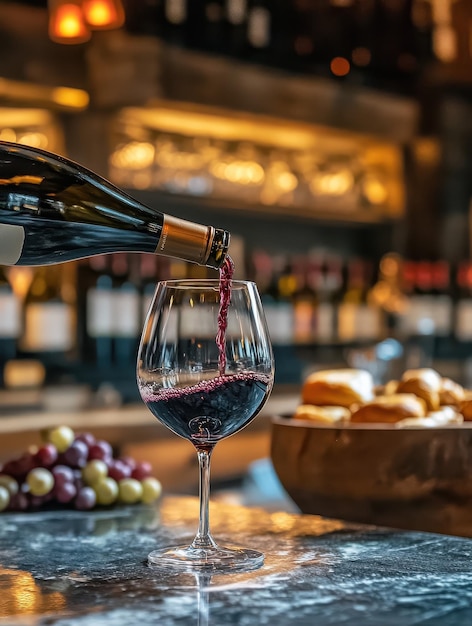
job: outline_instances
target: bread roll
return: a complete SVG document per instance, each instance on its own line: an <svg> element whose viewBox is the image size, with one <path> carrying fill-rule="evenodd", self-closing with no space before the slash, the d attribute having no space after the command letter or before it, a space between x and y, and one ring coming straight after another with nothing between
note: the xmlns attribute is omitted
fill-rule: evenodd
<svg viewBox="0 0 472 626"><path fill-rule="evenodd" d="M436 428L446 426L461 424L463 421L462 415L456 411L452 406L443 406L438 411L430 412L424 417L408 418L401 420L395 424L395 428Z"/></svg>
<svg viewBox="0 0 472 626"><path fill-rule="evenodd" d="M429 368L422 368L424 369L408 370L403 374L402 378L397 387L397 393L402 393L413 394L424 400L429 411L435 411L439 409L440 403L440 392L442 385L442 379L438 372Z"/></svg>
<svg viewBox="0 0 472 626"><path fill-rule="evenodd" d="M440 391L439 392L439 399L441 405L455 406L459 406L465 395L463 387L459 384L449 378L442 378Z"/></svg>
<svg viewBox="0 0 472 626"><path fill-rule="evenodd" d="M351 422L356 423L395 423L406 418L423 418L426 414L426 409L424 401L413 394L394 394L386 396L379 396L354 410L351 416Z"/></svg>
<svg viewBox="0 0 472 626"><path fill-rule="evenodd" d="M472 421L472 391L465 391L463 400L459 403L458 410L462 415L465 421Z"/></svg>
<svg viewBox="0 0 472 626"><path fill-rule="evenodd" d="M339 406L317 406L309 404L303 404L298 406L293 416L294 419L301 419L328 425L339 425L348 422L351 416L349 409Z"/></svg>
<svg viewBox="0 0 472 626"><path fill-rule="evenodd" d="M302 387L302 403L323 406L340 406L348 408L353 404L366 402L370 400L374 397L374 387L372 375L368 371L357 369L340 369L338 370L325 370L313 373L306 379Z"/></svg>

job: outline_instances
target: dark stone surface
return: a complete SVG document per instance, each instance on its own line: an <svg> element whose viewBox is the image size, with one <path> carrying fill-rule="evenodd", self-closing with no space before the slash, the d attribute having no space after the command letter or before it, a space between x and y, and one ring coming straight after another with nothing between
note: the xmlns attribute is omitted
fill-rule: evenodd
<svg viewBox="0 0 472 626"><path fill-rule="evenodd" d="M190 541L196 528L198 504L194 498L166 498L157 509L134 507L88 513L64 511L0 515L0 623L15 626L52 626L211 625L256 625L377 626L456 626L472 624L472 540L448 536L347 525L340 521L286 513L273 513L222 504L213 504L211 510L213 533L220 543L236 543L262 550L267 557L260 570L200 577L187 573L172 573L149 567L145 563L148 552L157 547Z"/></svg>

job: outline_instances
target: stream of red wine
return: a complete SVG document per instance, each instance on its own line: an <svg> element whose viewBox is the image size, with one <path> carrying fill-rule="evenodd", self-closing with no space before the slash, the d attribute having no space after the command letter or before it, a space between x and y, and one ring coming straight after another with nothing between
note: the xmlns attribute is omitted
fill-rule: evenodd
<svg viewBox="0 0 472 626"><path fill-rule="evenodd" d="M231 298L231 292L232 280L234 272L234 263L230 256L227 256L223 265L220 269L219 284L220 302L218 318L218 328L216 337L216 341L219 352L219 375L223 377L226 367L226 334L228 310Z"/></svg>

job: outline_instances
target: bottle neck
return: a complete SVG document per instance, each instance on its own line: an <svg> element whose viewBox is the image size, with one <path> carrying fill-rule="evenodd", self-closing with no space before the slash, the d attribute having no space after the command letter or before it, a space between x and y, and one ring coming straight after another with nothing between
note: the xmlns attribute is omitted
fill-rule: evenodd
<svg viewBox="0 0 472 626"><path fill-rule="evenodd" d="M160 238L155 253L178 258L215 268L221 267L226 257L228 251L230 236L228 232L220 229L216 229L210 226L205 226L171 216L165 215Z"/></svg>

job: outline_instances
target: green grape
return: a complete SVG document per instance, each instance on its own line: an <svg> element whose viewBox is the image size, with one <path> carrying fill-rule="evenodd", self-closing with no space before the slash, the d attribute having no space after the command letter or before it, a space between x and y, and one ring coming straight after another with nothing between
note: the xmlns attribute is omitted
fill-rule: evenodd
<svg viewBox="0 0 472 626"><path fill-rule="evenodd" d="M117 499L119 491L118 485L116 481L109 477L105 477L98 482L93 485L93 488L96 494L97 498L97 504L103 505L107 506L113 504Z"/></svg>
<svg viewBox="0 0 472 626"><path fill-rule="evenodd" d="M142 489L142 496L141 501L146 504L150 504L156 500L161 496L162 490L162 486L160 482L155 478L151 477L147 477L141 481Z"/></svg>
<svg viewBox="0 0 472 626"><path fill-rule="evenodd" d="M82 476L85 483L90 486L93 486L97 483L106 478L108 474L108 470L107 466L104 461L96 459L88 462L82 470Z"/></svg>
<svg viewBox="0 0 472 626"><path fill-rule="evenodd" d="M143 488L141 484L138 480L131 478L126 478L119 481L119 499L123 502L127 504L132 504L136 503L142 499L143 492Z"/></svg>
<svg viewBox="0 0 472 626"><path fill-rule="evenodd" d="M6 474L0 474L0 486L1 486L7 489L10 495L14 495L18 493L19 486L17 481L13 477Z"/></svg>
<svg viewBox="0 0 472 626"><path fill-rule="evenodd" d="M8 506L10 502L10 493L6 487L0 485L0 511L4 511Z"/></svg>
<svg viewBox="0 0 472 626"><path fill-rule="evenodd" d="M75 436L73 431L70 427L63 425L64 426L59 426L51 430L48 435L48 441L53 444L54 444L57 449L57 451L61 453L67 450L74 440Z"/></svg>
<svg viewBox="0 0 472 626"><path fill-rule="evenodd" d="M44 468L34 468L26 475L26 483L28 484L31 494L35 496L42 496L48 494L54 486L54 478L51 472Z"/></svg>

